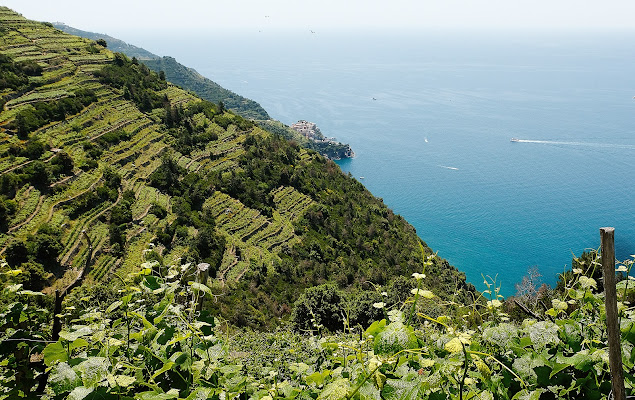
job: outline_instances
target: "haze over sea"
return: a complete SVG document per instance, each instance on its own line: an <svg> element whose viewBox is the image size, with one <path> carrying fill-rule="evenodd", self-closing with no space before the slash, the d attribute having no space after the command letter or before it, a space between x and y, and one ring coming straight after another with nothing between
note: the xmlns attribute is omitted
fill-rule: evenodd
<svg viewBox="0 0 635 400"><path fill-rule="evenodd" d="M317 123L324 134L352 145L357 158L339 162L341 168L363 182L369 190L415 226L420 237L463 272L479 289L483 288L481 274L499 277L503 294L510 295L529 267L538 266L546 283L555 284L556 275L571 265L572 254L580 255L584 249L599 247L599 227L615 226L618 260L635 253L635 122L635 32L527 34L436 32L386 35L312 33L293 35L262 33L242 36L184 37L137 36L124 39L156 53L173 57L227 88L257 101L275 118L289 124L303 118Z"/></svg>

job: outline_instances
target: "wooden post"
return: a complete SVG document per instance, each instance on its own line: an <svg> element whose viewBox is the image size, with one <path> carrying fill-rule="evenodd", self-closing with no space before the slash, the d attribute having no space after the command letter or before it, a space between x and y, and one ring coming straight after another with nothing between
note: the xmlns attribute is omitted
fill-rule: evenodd
<svg viewBox="0 0 635 400"><path fill-rule="evenodd" d="M607 329L609 346L609 360L611 375L613 399L618 400L626 400L621 351L621 334L618 320L616 287L615 280L615 259L614 236L614 228L610 227L600 228L601 238L601 259L603 270Z"/></svg>
<svg viewBox="0 0 635 400"><path fill-rule="evenodd" d="M206 263L201 263L197 265L197 273L196 282L206 285L209 274L209 270L210 264ZM201 312L204 298L204 293L203 296L197 298L196 311Z"/></svg>
<svg viewBox="0 0 635 400"><path fill-rule="evenodd" d="M87 242L88 247L86 260L84 268L82 272L82 278L89 273L90 264L91 264L93 248L91 240L86 231L87 230L83 230L82 233L85 238Z"/></svg>
<svg viewBox="0 0 635 400"><path fill-rule="evenodd" d="M60 319L58 315L61 314L61 308L63 297L59 290L55 290L55 294L54 315L52 337L53 342L59 340L59 334L61 331L61 323Z"/></svg>
<svg viewBox="0 0 635 400"><path fill-rule="evenodd" d="M210 264L208 263L199 263L197 266L197 282L199 283L206 284L209 276L209 272Z"/></svg>

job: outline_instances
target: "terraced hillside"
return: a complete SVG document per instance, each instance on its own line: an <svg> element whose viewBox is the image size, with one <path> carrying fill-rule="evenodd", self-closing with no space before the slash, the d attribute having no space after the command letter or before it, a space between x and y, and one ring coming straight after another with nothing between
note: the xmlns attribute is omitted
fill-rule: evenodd
<svg viewBox="0 0 635 400"><path fill-rule="evenodd" d="M259 103L248 99L222 87L215 82L202 76L195 70L178 63L173 57L161 57L146 50L104 34L90 32L74 28L62 23L54 23L55 27L67 33L93 40L104 39L107 43L109 49L125 54L130 58L135 57L155 72L164 71L167 80L187 90L192 91L202 98L216 103L222 101L227 108L246 118L260 120L270 120L269 116Z"/></svg>
<svg viewBox="0 0 635 400"><path fill-rule="evenodd" d="M284 317L303 288L332 281L343 287L367 290L388 283L397 277L421 270L420 242L413 228L330 161L312 151L301 148L212 103L200 99L172 85L144 65L105 48L95 42L66 34L47 24L30 21L8 9L0 8L0 198L0 251L12 268L22 268L25 286L46 292L65 287L80 274L87 281L107 287L148 260L156 260L161 265L210 263L210 286L215 292L215 302L208 305L234 323L264 326L276 323L272 316ZM433 267L439 278L435 282L441 296L464 296L472 290L460 273L439 258Z"/></svg>

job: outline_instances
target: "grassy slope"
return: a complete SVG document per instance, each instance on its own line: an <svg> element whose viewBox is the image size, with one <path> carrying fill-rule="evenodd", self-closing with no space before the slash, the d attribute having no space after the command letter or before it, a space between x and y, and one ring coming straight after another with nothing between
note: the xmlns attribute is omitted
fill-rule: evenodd
<svg viewBox="0 0 635 400"><path fill-rule="evenodd" d="M341 287L373 288L367 282L387 284L397 275L407 276L421 269L420 242L413 228L372 195L361 184L343 174L335 164L310 151L293 146L237 116L212 107L204 112L194 112L178 125L167 127L165 106L175 112L201 100L189 93L162 82L139 65L127 63L125 67L164 88L145 91L160 100L158 108L141 112L140 103L129 100L130 90L103 83L97 73L116 62L114 54L88 40L72 36L40 23L29 21L5 8L0 8L3 32L0 38L0 54L11 55L15 61L33 61L43 67L43 75L29 78L31 86L18 90L5 90L2 94L7 103L0 115L0 179L23 179L35 165L43 166L48 175L46 181L25 181L6 196L18 206L0 235L0 251L5 252L12 242L33 241L47 223L61 235L53 287L63 287L90 258L89 282L111 283L115 275L137 270L152 242L165 264L204 261L205 246L201 249L203 226L199 220L213 218L214 232L224 241L209 283L221 297L213 306L235 323L260 326L273 324L272 316L285 316L302 288L333 281ZM20 113L40 103L56 104L81 89L91 89L98 100L60 121L53 121L28 133L28 141L21 140L11 127ZM472 289L465 283L465 276L442 260L436 260L429 272L439 277L432 283L440 296L464 298ZM151 176L168 161L179 166L178 193L170 186L151 185ZM54 147L68 154L73 162L71 172L53 174ZM12 154L34 142L44 143L45 151L33 158ZM192 128L211 140L194 146L190 144ZM121 220L114 232L121 244L113 244L113 220ZM108 167L120 175L120 183L111 179ZM197 205L191 199L200 192L205 196ZM100 194L100 201L90 202L92 192ZM192 210L184 210L183 199L191 203ZM151 212L154 203L166 212Z"/></svg>

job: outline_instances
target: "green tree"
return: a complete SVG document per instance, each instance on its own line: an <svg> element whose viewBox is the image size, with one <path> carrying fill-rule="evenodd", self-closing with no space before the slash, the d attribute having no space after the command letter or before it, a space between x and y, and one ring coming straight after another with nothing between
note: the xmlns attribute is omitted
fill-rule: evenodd
<svg viewBox="0 0 635 400"><path fill-rule="evenodd" d="M68 153L64 151L60 151L50 162L55 168L56 172L66 175L71 175L73 171L74 165L73 159L71 157ZM58 173L53 173L56 175Z"/></svg>
<svg viewBox="0 0 635 400"><path fill-rule="evenodd" d="M48 284L50 273L46 272L42 264L30 261L21 264L20 268L23 272L18 277L17 283L22 283L25 289L36 291L41 291Z"/></svg>
<svg viewBox="0 0 635 400"><path fill-rule="evenodd" d="M125 224L132 221L132 215L129 204L123 204L115 206L111 209L110 223L114 225L120 225Z"/></svg>
<svg viewBox="0 0 635 400"><path fill-rule="evenodd" d="M37 129L43 125L40 117L36 114L35 110L32 106L28 106L28 107L18 113L15 120L15 124L17 125L17 134L20 139L25 140L28 138L29 133Z"/></svg>
<svg viewBox="0 0 635 400"><path fill-rule="evenodd" d="M13 172L9 172L0 176L0 194L7 196L9 198L14 198L15 193L19 186L21 181L17 174Z"/></svg>
<svg viewBox="0 0 635 400"><path fill-rule="evenodd" d="M103 175L103 179L107 187L112 189L116 189L120 187L121 185L121 176L110 167L106 167L104 170Z"/></svg>
<svg viewBox="0 0 635 400"><path fill-rule="evenodd" d="M48 185L50 180L49 173L47 166L43 161L36 160L24 168L24 171L30 182L35 185L45 186Z"/></svg>
<svg viewBox="0 0 635 400"><path fill-rule="evenodd" d="M23 153L27 158L34 160L39 159L42 155L47 150L47 146L44 145L41 141L32 139L28 141Z"/></svg>
<svg viewBox="0 0 635 400"><path fill-rule="evenodd" d="M6 230L10 218L15 212L17 207L15 201L8 199L4 195L0 195L0 230Z"/></svg>
<svg viewBox="0 0 635 400"><path fill-rule="evenodd" d="M45 224L39 227L37 234L28 238L27 243L30 257L35 261L42 264L49 272L60 266L57 259L64 247L61 241L61 232L58 228Z"/></svg>
<svg viewBox="0 0 635 400"><path fill-rule="evenodd" d="M308 288L305 290L295 303L291 319L295 329L301 331L313 331L317 329L326 328L328 331L333 332L343 329L343 315L344 311L343 298L340 291L335 284L330 283Z"/></svg>
<svg viewBox="0 0 635 400"><path fill-rule="evenodd" d="M8 244L5 254L5 258L8 264L13 267L19 267L23 263L27 262L29 258L29 254L26 243L20 240L14 240Z"/></svg>
<svg viewBox="0 0 635 400"><path fill-rule="evenodd" d="M218 235L212 225L207 225L199 230L196 240L196 247L201 258L210 264L210 270L209 272L210 276L214 276L221 263L225 247L225 240L223 236Z"/></svg>

